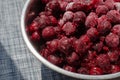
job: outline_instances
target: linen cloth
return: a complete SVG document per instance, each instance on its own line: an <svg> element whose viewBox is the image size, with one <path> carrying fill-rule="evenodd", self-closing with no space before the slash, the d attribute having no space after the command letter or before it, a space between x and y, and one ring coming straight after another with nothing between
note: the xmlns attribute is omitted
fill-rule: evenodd
<svg viewBox="0 0 120 80"><path fill-rule="evenodd" d="M69 78L71 77L64 76L49 69L40 63L40 61L38 61L28 49L23 40L20 28L20 20L23 7L26 1L27 0L0 0L0 80L76 80L78 79Z"/></svg>

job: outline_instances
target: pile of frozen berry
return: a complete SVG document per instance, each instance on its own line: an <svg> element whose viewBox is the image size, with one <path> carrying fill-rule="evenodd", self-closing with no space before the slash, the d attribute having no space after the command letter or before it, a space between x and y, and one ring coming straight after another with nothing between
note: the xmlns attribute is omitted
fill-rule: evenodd
<svg viewBox="0 0 120 80"><path fill-rule="evenodd" d="M44 9L37 14L37 16L26 28L27 31L30 39L35 45L42 56L52 63L66 70L82 74L99 75L109 74L113 73L120 72L120 0L41 0L43 5L44 5ZM34 11L33 14L35 14Z"/></svg>

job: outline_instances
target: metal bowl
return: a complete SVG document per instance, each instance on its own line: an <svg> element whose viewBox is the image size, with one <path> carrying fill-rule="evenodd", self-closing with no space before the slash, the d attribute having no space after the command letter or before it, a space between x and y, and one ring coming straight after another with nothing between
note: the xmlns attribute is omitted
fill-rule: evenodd
<svg viewBox="0 0 120 80"><path fill-rule="evenodd" d="M67 76L79 79L93 79L91 80L96 79L96 80L101 79L110 79L115 78L120 76L120 72L118 73L103 75L94 75L96 76L92 75L87 75L75 73L67 71L54 65L48 61L43 57L38 53L40 52L37 52L37 51L29 39L27 33L26 34L26 29L25 28L28 22L28 18L27 14L29 13L31 9L34 4L34 2L38 1L36 0L27 0L27 1L23 9L21 17L21 29L23 37L24 40L27 46L34 56L45 65L51 69L57 72Z"/></svg>

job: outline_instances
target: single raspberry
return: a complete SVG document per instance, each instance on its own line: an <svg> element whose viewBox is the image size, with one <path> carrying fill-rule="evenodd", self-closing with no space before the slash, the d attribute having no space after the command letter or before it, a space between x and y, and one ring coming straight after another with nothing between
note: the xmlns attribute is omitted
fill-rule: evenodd
<svg viewBox="0 0 120 80"><path fill-rule="evenodd" d="M111 51L113 52L109 52L107 53L111 62L116 62L118 60L119 56L119 55L118 51Z"/></svg>
<svg viewBox="0 0 120 80"><path fill-rule="evenodd" d="M74 16L74 13L70 11L66 11L63 16L63 20L66 21L72 21Z"/></svg>
<svg viewBox="0 0 120 80"><path fill-rule="evenodd" d="M86 33L89 38L93 41L95 41L98 37L99 33L96 28L92 28L92 27L86 31L88 32Z"/></svg>
<svg viewBox="0 0 120 80"><path fill-rule="evenodd" d="M90 39L87 35L85 35L81 36L78 40L75 41L73 46L74 46L75 51L81 55L81 54L85 54L90 47L91 46Z"/></svg>
<svg viewBox="0 0 120 80"><path fill-rule="evenodd" d="M117 65L112 65L111 72L112 73L120 72L120 67Z"/></svg>
<svg viewBox="0 0 120 80"><path fill-rule="evenodd" d="M66 11L73 11L74 12L84 10L84 5L83 5L79 2L71 2L70 4L69 2L66 8Z"/></svg>
<svg viewBox="0 0 120 80"><path fill-rule="evenodd" d="M41 37L39 33L36 31L33 33L32 33L31 37L30 37L33 42L40 42Z"/></svg>
<svg viewBox="0 0 120 80"><path fill-rule="evenodd" d="M59 1L60 6L61 10L61 11L65 11L66 9L66 7L68 3L67 1Z"/></svg>
<svg viewBox="0 0 120 80"><path fill-rule="evenodd" d="M78 69L77 72L81 74L89 74L89 70L86 68L82 67Z"/></svg>
<svg viewBox="0 0 120 80"><path fill-rule="evenodd" d="M99 67L103 69L107 69L105 68L109 67L110 63L109 56L105 54L101 54L96 58L96 62Z"/></svg>
<svg viewBox="0 0 120 80"><path fill-rule="evenodd" d="M56 56L52 55L48 56L47 60L54 64L55 65L60 66L62 62L62 59Z"/></svg>
<svg viewBox="0 0 120 80"><path fill-rule="evenodd" d="M49 16L50 22L51 27L52 26L56 26L58 22L56 18L53 16Z"/></svg>
<svg viewBox="0 0 120 80"><path fill-rule="evenodd" d="M107 16L108 20L112 23L120 23L120 15L119 11L114 10L110 10L107 14Z"/></svg>
<svg viewBox="0 0 120 80"><path fill-rule="evenodd" d="M110 47L117 47L119 44L119 36L113 33L110 33L110 34L106 36L105 40L107 45Z"/></svg>
<svg viewBox="0 0 120 80"><path fill-rule="evenodd" d="M106 20L101 21L100 22L98 18L98 24L97 29L101 35L106 35L110 30L112 26L110 22Z"/></svg>
<svg viewBox="0 0 120 80"><path fill-rule="evenodd" d="M99 52L102 50L104 44L102 43L104 42L98 42L100 43L96 43L93 47L93 49Z"/></svg>
<svg viewBox="0 0 120 80"><path fill-rule="evenodd" d="M89 72L90 75L102 75L103 73L102 69L98 67L92 67Z"/></svg>
<svg viewBox="0 0 120 80"><path fill-rule="evenodd" d="M58 41L60 40L55 39L51 41L49 41L45 44L47 45L47 50L48 48L50 52L53 53L58 50Z"/></svg>
<svg viewBox="0 0 120 80"><path fill-rule="evenodd" d="M71 53L71 46L72 48L71 41L70 39L66 37L62 37L59 41L58 46L59 50L65 54L67 55L70 51Z"/></svg>
<svg viewBox="0 0 120 80"><path fill-rule="evenodd" d="M76 29L76 27L73 23L69 22L68 22L65 24L64 25L62 28L62 29L66 34L67 35L73 35L71 34L75 33Z"/></svg>
<svg viewBox="0 0 120 80"><path fill-rule="evenodd" d="M51 55L51 54L48 49L45 48L45 49L40 50L40 54L45 58L47 59L48 56Z"/></svg>
<svg viewBox="0 0 120 80"><path fill-rule="evenodd" d="M76 69L74 67L67 65L62 68L68 71L75 72L76 72Z"/></svg>
<svg viewBox="0 0 120 80"><path fill-rule="evenodd" d="M71 65L76 64L77 61L78 63L79 58L78 54L74 52L72 52L72 54L67 57L67 62ZM78 65L78 64L77 63L77 65Z"/></svg>
<svg viewBox="0 0 120 80"><path fill-rule="evenodd" d="M97 15L99 15L100 16L105 14L109 11L108 7L104 5L101 5L97 7L96 10Z"/></svg>
<svg viewBox="0 0 120 80"><path fill-rule="evenodd" d="M81 11L78 11L74 13L74 15L73 22L77 24L77 25L82 24L84 23L86 18L86 14L85 13Z"/></svg>
<svg viewBox="0 0 120 80"><path fill-rule="evenodd" d="M114 0L106 0L105 3L105 4L108 8L109 9L111 10L114 9Z"/></svg>
<svg viewBox="0 0 120 80"><path fill-rule="evenodd" d="M111 31L116 34L120 37L120 25L118 24L119 25L114 25Z"/></svg>
<svg viewBox="0 0 120 80"><path fill-rule="evenodd" d="M44 28L42 32L42 36L44 39L49 40L53 39L56 35L56 34L53 27L51 26L47 26L49 27Z"/></svg>
<svg viewBox="0 0 120 80"><path fill-rule="evenodd" d="M32 32L38 31L39 28L38 23L34 22L29 26L27 27L29 27L28 30L29 33L34 33Z"/></svg>
<svg viewBox="0 0 120 80"><path fill-rule="evenodd" d="M87 28L94 27L97 25L97 21L98 17L96 14L97 13L91 12L87 17L85 23L85 24Z"/></svg>
<svg viewBox="0 0 120 80"><path fill-rule="evenodd" d="M50 18L49 20L48 16L44 15L39 16L41 17L36 17L33 22L37 23L39 28L39 29L43 29L44 28L48 25L50 24Z"/></svg>
<svg viewBox="0 0 120 80"><path fill-rule="evenodd" d="M45 8L47 12L48 11L49 11L53 12L56 11L60 9L60 5L58 1L56 0L51 0L51 1L47 3Z"/></svg>

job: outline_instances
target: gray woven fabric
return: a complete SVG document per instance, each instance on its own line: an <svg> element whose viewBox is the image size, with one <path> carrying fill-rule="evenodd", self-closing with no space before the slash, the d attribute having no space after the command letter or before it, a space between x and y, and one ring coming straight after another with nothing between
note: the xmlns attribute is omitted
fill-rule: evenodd
<svg viewBox="0 0 120 80"><path fill-rule="evenodd" d="M29 51L24 42L22 38L22 35L20 31L20 17L23 7L23 6L26 1L27 0L0 0L0 80L77 80L62 75L55 72L47 68L40 63Z"/></svg>

